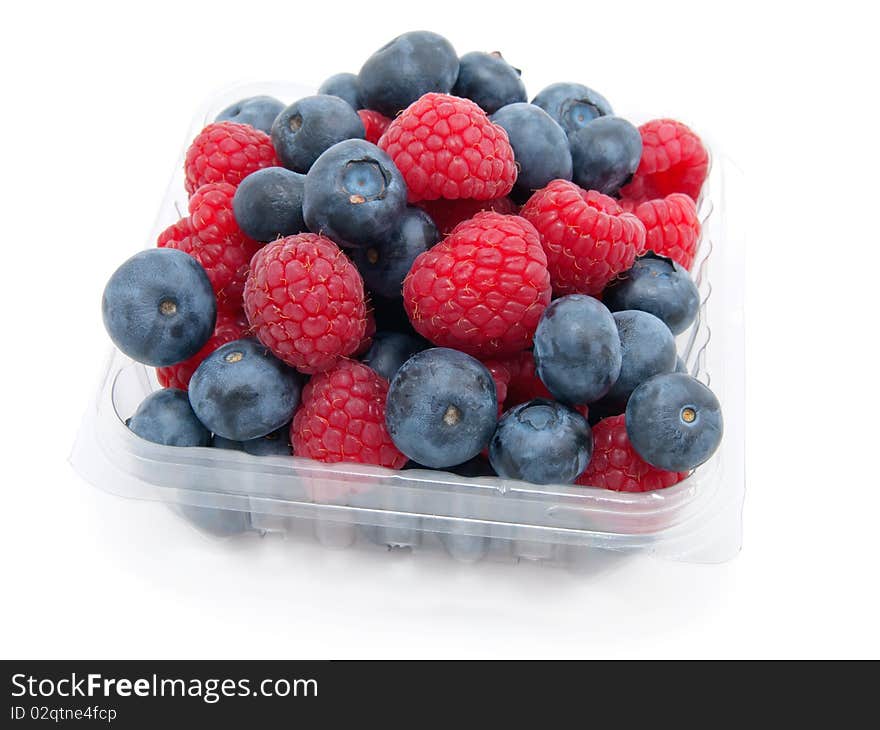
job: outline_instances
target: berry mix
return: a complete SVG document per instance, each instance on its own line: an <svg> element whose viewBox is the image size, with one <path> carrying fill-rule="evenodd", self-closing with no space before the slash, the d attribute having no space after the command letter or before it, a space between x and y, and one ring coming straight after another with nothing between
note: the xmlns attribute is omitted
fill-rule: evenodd
<svg viewBox="0 0 880 730"><path fill-rule="evenodd" d="M358 74L336 74L311 95L288 105L266 96L244 99L226 109L193 140L184 162L190 214L161 233L156 248L135 254L113 274L103 294L103 320L113 342L130 358L155 368L162 388L146 398L126 424L136 435L159 444L237 449L252 454L291 454L323 462L356 462L394 469L417 468L636 492L666 488L682 480L716 451L723 431L719 401L706 386L685 372L674 341L696 318L701 301L689 273L701 235L696 207L710 162L699 136L679 122L662 118L637 127L615 114L605 96L577 83L554 83L529 101L519 72L496 53L457 54L445 38L426 31L399 36L369 57Z"/></svg>

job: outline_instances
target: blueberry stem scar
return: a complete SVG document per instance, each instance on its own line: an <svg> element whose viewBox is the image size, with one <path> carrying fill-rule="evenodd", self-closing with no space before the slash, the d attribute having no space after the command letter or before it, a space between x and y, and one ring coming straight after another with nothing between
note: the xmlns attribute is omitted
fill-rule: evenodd
<svg viewBox="0 0 880 730"><path fill-rule="evenodd" d="M461 420L461 412L455 405L449 405L444 414L443 421L446 425L451 426L457 425Z"/></svg>
<svg viewBox="0 0 880 730"><path fill-rule="evenodd" d="M177 310L177 306L174 300L166 299L161 301L159 305L159 310L161 314L166 315L170 315L175 314Z"/></svg>
<svg viewBox="0 0 880 730"><path fill-rule="evenodd" d="M229 353L225 355L225 361L229 363L235 363L241 361L243 358L243 353L239 351L235 351Z"/></svg>

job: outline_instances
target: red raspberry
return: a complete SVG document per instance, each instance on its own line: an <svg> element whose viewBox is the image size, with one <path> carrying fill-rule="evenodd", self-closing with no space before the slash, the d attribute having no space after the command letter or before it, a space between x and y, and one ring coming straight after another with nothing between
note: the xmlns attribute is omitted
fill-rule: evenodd
<svg viewBox="0 0 880 730"><path fill-rule="evenodd" d="M234 311L242 308L243 288L251 259L261 245L246 236L239 230L231 213L231 198L235 188L225 183L202 186L190 200L191 217L178 222L161 233L156 245L184 251L198 261L206 271L217 296L219 308Z"/></svg>
<svg viewBox="0 0 880 730"><path fill-rule="evenodd" d="M503 413L505 409L504 404L507 398L508 386L511 379L511 373L504 360L488 360L483 363L490 372L495 384L499 415Z"/></svg>
<svg viewBox="0 0 880 730"><path fill-rule="evenodd" d="M709 170L709 155L700 138L684 124L670 119L658 119L639 126L643 147L640 163L631 182L621 189L621 196L641 202L647 200L661 198L673 193L684 193L697 200Z"/></svg>
<svg viewBox="0 0 880 730"><path fill-rule="evenodd" d="M631 209L646 227L646 240L645 249L674 260L687 269L691 269L697 250L701 232L701 225L697 216L696 205L691 197L682 193L673 193L661 199L646 201L637 205L632 201L622 200L620 206Z"/></svg>
<svg viewBox="0 0 880 730"><path fill-rule="evenodd" d="M215 122L205 127L188 148L185 159L185 187L189 195L204 184L224 181L236 185L246 176L260 168L280 165L269 135L248 125L231 122Z"/></svg>
<svg viewBox="0 0 880 730"><path fill-rule="evenodd" d="M550 279L537 231L523 218L486 211L458 225L445 240L418 256L404 282L404 305L415 329L437 345L458 349L476 356L490 357L514 353L530 346L538 322L551 297Z"/></svg>
<svg viewBox="0 0 880 730"><path fill-rule="evenodd" d="M390 124L392 120L377 111L365 109L361 109L356 112L363 123L365 130L365 138L369 143L377 144L380 138Z"/></svg>
<svg viewBox="0 0 880 730"><path fill-rule="evenodd" d="M366 312L363 282L355 266L333 242L320 235L305 233L279 239L262 247L254 257L245 286L244 301L246 314L256 336L280 359L304 373L318 373L330 369L339 358L352 354L360 344L366 330Z"/></svg>
<svg viewBox="0 0 880 730"><path fill-rule="evenodd" d="M596 191L585 191L570 181L556 180L532 196L521 211L521 215L532 223L538 231L547 256L554 294L561 295L576 293L596 295L616 276L631 267L637 255L644 251L645 228L635 215L623 211L616 201Z"/></svg>
<svg viewBox="0 0 880 730"><path fill-rule="evenodd" d="M554 399L537 375L532 351L525 350L501 361L510 374L510 379L507 385L507 399L505 403L505 410L537 398Z"/></svg>
<svg viewBox="0 0 880 730"><path fill-rule="evenodd" d="M389 384L367 366L352 360L340 359L332 369L311 378L303 390L301 406L295 415L291 427L291 440L294 454L327 463L348 462L378 465L394 469L402 469L408 458L396 448L385 426L385 406Z"/></svg>
<svg viewBox="0 0 880 730"><path fill-rule="evenodd" d="M237 187L227 182L220 182L206 184L199 187L191 197L189 203L190 223L192 228L204 242L218 242L234 236L239 236L243 234L236 221L233 210L232 201Z"/></svg>
<svg viewBox="0 0 880 730"><path fill-rule="evenodd" d="M669 487L688 477L686 472L669 472L655 468L641 459L630 444L626 431L624 414L604 419L593 427L594 451L590 462L586 470L576 481L578 485L599 487L615 491L632 492L645 492Z"/></svg>
<svg viewBox="0 0 880 730"><path fill-rule="evenodd" d="M367 299L365 303L365 329L364 334L357 348L352 354L355 357L359 357L367 352L372 345L373 337L376 334L377 326L373 308L371 302Z"/></svg>
<svg viewBox="0 0 880 730"><path fill-rule="evenodd" d="M518 207L509 197L502 197L492 200L482 201L467 199L422 201L418 205L429 214L442 236L447 236L460 223L475 216L478 212L492 211L507 215L514 215L518 213Z"/></svg>
<svg viewBox="0 0 880 730"><path fill-rule="evenodd" d="M511 191L517 175L513 151L505 130L491 122L485 112L472 101L444 94L428 93L416 101L392 121L378 143L390 156L406 180L410 201L467 198L479 200L488 200L505 196Z"/></svg>
<svg viewBox="0 0 880 730"><path fill-rule="evenodd" d="M204 359L219 347L227 343L247 336L248 324L243 311L239 310L234 312L218 310L214 333L197 354L182 362L168 367L161 367L156 369L157 379L162 386L187 390L192 375Z"/></svg>

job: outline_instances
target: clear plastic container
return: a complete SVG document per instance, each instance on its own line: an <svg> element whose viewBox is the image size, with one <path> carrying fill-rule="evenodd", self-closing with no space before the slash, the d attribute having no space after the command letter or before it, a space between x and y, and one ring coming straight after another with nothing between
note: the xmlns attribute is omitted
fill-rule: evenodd
<svg viewBox="0 0 880 730"><path fill-rule="evenodd" d="M724 410L725 434L718 452L684 481L668 489L642 494L629 494L576 486L542 486L498 478L466 478L434 471L410 470L400 472L354 464L323 464L297 457L257 456L223 449L166 447L139 439L123 424L146 395L159 387L153 369L139 365L114 348L96 396L86 413L70 460L78 473L93 485L123 497L165 501L198 527L224 537L248 534L312 535L323 544L336 548L360 544L406 549L443 549L460 561L528 559L553 564L577 564L596 550L646 551L659 556L697 562L722 562L740 550L744 471L743 246L726 220L730 200L741 194L741 180L735 168L716 154L699 208L704 233L693 271L703 301L695 324L676 341L689 372L713 388ZM288 102L312 92L297 85L274 83L237 86L215 97L194 120L187 143L225 106L248 95L269 94ZM152 247L159 232L187 210L181 156L147 245Z"/></svg>

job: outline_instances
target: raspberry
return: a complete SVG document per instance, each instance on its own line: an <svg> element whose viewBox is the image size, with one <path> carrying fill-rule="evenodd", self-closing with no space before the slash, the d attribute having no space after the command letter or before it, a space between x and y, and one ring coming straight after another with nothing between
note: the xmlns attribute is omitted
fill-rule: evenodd
<svg viewBox="0 0 880 730"><path fill-rule="evenodd" d="M394 469L401 469L408 460L394 445L385 425L385 407L389 384L366 365L347 359L339 359L332 369L311 378L303 390L301 406L295 415L291 427L291 442L294 454L327 463L348 462L378 465Z"/></svg>
<svg viewBox="0 0 880 730"><path fill-rule="evenodd" d="M182 362L169 367L161 367L156 369L157 379L162 386L187 390L192 375L204 359L222 345L246 336L248 328L248 324L243 311L218 311L214 332L210 338L197 354Z"/></svg>
<svg viewBox="0 0 880 730"><path fill-rule="evenodd" d="M410 201L467 198L479 200L489 200L507 195L512 190L517 174L513 151L505 130L491 122L485 112L472 101L444 94L428 93L413 103L392 122L379 141L379 146L387 152L406 180Z"/></svg>
<svg viewBox="0 0 880 730"><path fill-rule="evenodd" d="M645 250L652 250L659 255L672 259L688 270L692 267L700 238L701 226L697 215L695 203L691 197L682 193L674 193L662 198L637 204L633 201L621 200L621 206L632 211L644 224L646 231Z"/></svg>
<svg viewBox="0 0 880 730"><path fill-rule="evenodd" d="M205 127L188 148L185 160L185 187L189 195L204 184L224 181L236 185L249 174L258 169L280 165L269 135L248 125L231 122L215 122Z"/></svg>
<svg viewBox="0 0 880 730"><path fill-rule="evenodd" d="M511 376L507 385L507 398L505 404L505 411L519 404L538 398L554 399L537 375L532 351L526 350L501 361Z"/></svg>
<svg viewBox="0 0 880 730"><path fill-rule="evenodd" d="M661 198L673 193L685 193L696 202L708 173L709 155L700 138L684 124L670 119L660 119L650 121L639 127L643 146L640 162L631 182L621 189L621 196L641 202L647 200Z"/></svg>
<svg viewBox="0 0 880 730"><path fill-rule="evenodd" d="M639 457L630 443L626 430L624 414L604 419L593 427L594 448L591 460L586 470L576 481L578 485L599 487L615 491L632 492L645 492L670 487L687 477L687 472L671 472L658 469L650 465Z"/></svg>
<svg viewBox="0 0 880 730"><path fill-rule="evenodd" d="M352 354L355 357L359 357L367 352L370 348L377 330L377 326L373 308L370 301L366 299L365 306L365 329L364 334L357 348Z"/></svg>
<svg viewBox="0 0 880 730"><path fill-rule="evenodd" d="M193 196L190 202L191 217L180 221L161 233L157 242L157 246L177 249L188 254L200 263L206 272L217 297L219 308L234 311L241 308L243 288L250 261L261 245L244 235L238 228L231 210L231 200L235 188L225 183L203 185Z"/></svg>
<svg viewBox="0 0 880 730"><path fill-rule="evenodd" d="M442 237L447 235L461 222L471 218L480 212L491 211L507 215L518 214L518 207L509 197L502 197L493 200L481 201L468 199L423 201L417 204L431 217Z"/></svg>
<svg viewBox="0 0 880 730"><path fill-rule="evenodd" d="M376 145L380 138L390 124L392 120L375 110L362 109L357 111L365 130L365 140Z"/></svg>
<svg viewBox="0 0 880 730"><path fill-rule="evenodd" d="M504 412L504 404L507 397L508 385L511 379L511 373L504 360L488 360L483 363L491 374L495 384L499 415Z"/></svg>
<svg viewBox="0 0 880 730"><path fill-rule="evenodd" d="M521 211L521 215L532 223L538 231L546 254L554 293L559 296L575 293L597 295L617 275L630 268L637 255L644 251L645 228L635 215L623 211L616 201L596 191L585 191L570 181L556 180L532 196Z"/></svg>
<svg viewBox="0 0 880 730"><path fill-rule="evenodd" d="M243 235L237 223L233 211L232 202L237 186L224 182L206 184L198 188L191 197L189 203L190 222L192 230L196 232L203 241L213 243L223 241L229 237Z"/></svg>
<svg viewBox="0 0 880 730"><path fill-rule="evenodd" d="M415 329L435 344L460 350L475 356L490 357L514 353L529 347L539 320L551 297L550 278L537 232L529 222L517 216L508 216L486 211L458 225L446 239L416 258L404 282L404 305Z"/></svg>
<svg viewBox="0 0 880 730"><path fill-rule="evenodd" d="M304 373L318 373L330 369L339 358L353 353L359 346L366 330L366 312L363 282L355 266L333 242L320 235L305 233L279 239L266 245L254 256L244 291L244 301L247 317L258 339L280 359Z"/></svg>

